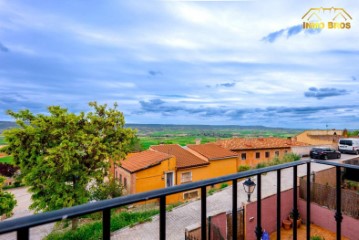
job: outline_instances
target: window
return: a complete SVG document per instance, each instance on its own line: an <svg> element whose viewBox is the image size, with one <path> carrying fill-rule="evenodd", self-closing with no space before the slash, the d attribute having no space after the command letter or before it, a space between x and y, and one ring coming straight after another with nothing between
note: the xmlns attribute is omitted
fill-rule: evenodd
<svg viewBox="0 0 359 240"><path fill-rule="evenodd" d="M265 152L265 157L268 158L270 157L270 152L266 151L268 152Z"/></svg>
<svg viewBox="0 0 359 240"><path fill-rule="evenodd" d="M288 150L285 150L284 153L287 154L288 152Z"/></svg>
<svg viewBox="0 0 359 240"><path fill-rule="evenodd" d="M183 193L183 197L186 201L186 199L197 198L199 195L197 189L196 191L192 191Z"/></svg>
<svg viewBox="0 0 359 240"><path fill-rule="evenodd" d="M115 179L118 179L118 174L116 170L115 173Z"/></svg>
<svg viewBox="0 0 359 240"><path fill-rule="evenodd" d="M242 153L241 155L241 159L244 160L246 160L246 153Z"/></svg>
<svg viewBox="0 0 359 240"><path fill-rule="evenodd" d="M256 159L259 159L260 157L260 152L256 152Z"/></svg>
<svg viewBox="0 0 359 240"><path fill-rule="evenodd" d="M120 174L119 181L120 184L122 184L122 174Z"/></svg>
<svg viewBox="0 0 359 240"><path fill-rule="evenodd" d="M127 188L127 180L124 176L124 187Z"/></svg>
<svg viewBox="0 0 359 240"><path fill-rule="evenodd" d="M166 176L165 179L166 183L166 187L170 187L174 185L174 174L173 172L169 172L164 175Z"/></svg>
<svg viewBox="0 0 359 240"><path fill-rule="evenodd" d="M279 156L279 151L275 151L275 156L279 157L277 156Z"/></svg>
<svg viewBox="0 0 359 240"><path fill-rule="evenodd" d="M339 144L343 145L352 146L353 144L354 143L350 140L341 140L340 139Z"/></svg>
<svg viewBox="0 0 359 240"><path fill-rule="evenodd" d="M184 172L186 173L182 173L181 176L181 183L185 183L193 181L192 180L192 173L190 172Z"/></svg>

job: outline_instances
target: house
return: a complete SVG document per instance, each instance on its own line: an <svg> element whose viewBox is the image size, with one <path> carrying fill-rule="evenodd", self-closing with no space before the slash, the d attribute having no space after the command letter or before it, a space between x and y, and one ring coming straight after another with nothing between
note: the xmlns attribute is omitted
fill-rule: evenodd
<svg viewBox="0 0 359 240"><path fill-rule="evenodd" d="M332 145L337 146L338 141L341 137L342 138L348 137L348 133L346 129L342 130L339 130L334 129L330 130L307 130L295 136L295 139L300 142L306 143L312 145Z"/></svg>
<svg viewBox="0 0 359 240"><path fill-rule="evenodd" d="M289 139L272 137L264 138L260 137L258 138L236 138L220 140L217 141L216 144L233 152L237 153L238 157L238 166L243 165L254 166L261 162L271 161L274 157L283 157L286 153L290 153L292 147L299 146L305 146L309 144L296 141L293 139Z"/></svg>
<svg viewBox="0 0 359 240"><path fill-rule="evenodd" d="M115 178L124 186L126 194L131 194L173 186L225 175L237 172L237 154L214 144L190 145L184 148L175 144L167 144L163 145L151 146L149 150L137 153L133 153L129 155L122 161L120 166L115 165ZM172 195L167 199L167 202L176 202L198 197L200 193L198 189L186 192Z"/></svg>
<svg viewBox="0 0 359 240"><path fill-rule="evenodd" d="M190 182L202 180L208 178L208 175L211 168L209 166L210 162L195 155L190 152L179 145L175 144L168 144L164 145L150 146L151 150L169 154L175 156L176 160L175 183L176 185L189 183ZM186 200L192 198L198 197L200 194L198 189L187 192L184 192L181 200Z"/></svg>
<svg viewBox="0 0 359 240"><path fill-rule="evenodd" d="M176 160L174 156L160 152L148 150L137 153L134 153L127 156L125 160L121 160L121 166L115 165L115 178L124 186L125 193L130 194L138 193L167 187L175 185L175 180Z"/></svg>
<svg viewBox="0 0 359 240"><path fill-rule="evenodd" d="M216 177L222 176L234 173L236 173L238 169L237 161L238 157L237 153L234 152L215 144L211 143L206 143L208 144L203 144L187 145L187 150L193 154L205 160L210 163L206 171L206 179Z"/></svg>

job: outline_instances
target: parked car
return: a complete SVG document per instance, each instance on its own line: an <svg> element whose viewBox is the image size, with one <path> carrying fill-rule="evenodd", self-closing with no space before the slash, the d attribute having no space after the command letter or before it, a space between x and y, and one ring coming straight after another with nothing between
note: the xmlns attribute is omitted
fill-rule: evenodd
<svg viewBox="0 0 359 240"><path fill-rule="evenodd" d="M353 153L359 155L359 139L351 138L347 138L345 139L340 139L338 144L338 148L341 153Z"/></svg>
<svg viewBox="0 0 359 240"><path fill-rule="evenodd" d="M330 159L337 159L341 158L341 153L338 151L334 149L330 148L312 148L310 152L310 157L313 159L321 159L325 160Z"/></svg>

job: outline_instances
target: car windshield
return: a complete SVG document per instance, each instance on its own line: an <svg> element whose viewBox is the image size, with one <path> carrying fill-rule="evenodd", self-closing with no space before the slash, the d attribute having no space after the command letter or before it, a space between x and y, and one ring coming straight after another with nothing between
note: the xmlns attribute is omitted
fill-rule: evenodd
<svg viewBox="0 0 359 240"><path fill-rule="evenodd" d="M352 146L352 141L350 140L340 140L339 144L343 145Z"/></svg>

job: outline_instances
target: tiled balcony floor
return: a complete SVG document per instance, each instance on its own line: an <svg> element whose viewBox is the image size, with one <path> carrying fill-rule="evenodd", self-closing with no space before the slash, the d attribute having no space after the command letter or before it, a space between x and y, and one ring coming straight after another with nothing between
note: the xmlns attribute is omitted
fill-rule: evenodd
<svg viewBox="0 0 359 240"><path fill-rule="evenodd" d="M329 231L316 225L312 224L311 225L311 236L315 236L315 235L319 236L324 237L325 240L334 240L337 238L336 237L335 233ZM282 228L281 231L281 239L285 240L289 240L293 239L293 234L292 229L288 230L286 230ZM306 226L302 224L298 230L298 235L297 239L306 239ZM275 240L277 235L276 231L270 235L270 239L271 239ZM340 239L345 240L350 240L347 238L343 237Z"/></svg>

